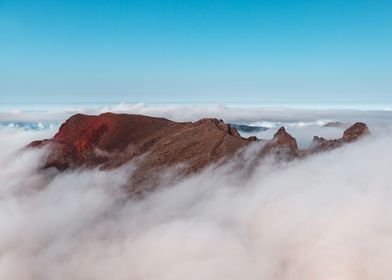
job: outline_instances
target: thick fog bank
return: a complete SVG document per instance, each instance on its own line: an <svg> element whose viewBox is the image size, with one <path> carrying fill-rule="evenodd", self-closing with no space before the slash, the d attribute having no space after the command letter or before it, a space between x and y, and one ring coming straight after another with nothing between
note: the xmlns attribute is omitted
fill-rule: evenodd
<svg viewBox="0 0 392 280"><path fill-rule="evenodd" d="M144 279L212 279L327 280L390 279L392 251L392 175L389 168L392 155L391 133L387 130L375 129L373 134L358 142L336 150L286 164L275 164L272 159L264 162L249 176L234 171L232 164L217 168L212 168L148 195L142 200L126 200L122 189L132 171L132 164L111 171L81 170L58 174L53 170L37 172L46 151L15 152L30 140L48 137L54 133L51 128L36 131L2 127L0 131L0 145L7 148L0 150L0 279L27 280ZM297 129L297 137L307 138Z"/></svg>

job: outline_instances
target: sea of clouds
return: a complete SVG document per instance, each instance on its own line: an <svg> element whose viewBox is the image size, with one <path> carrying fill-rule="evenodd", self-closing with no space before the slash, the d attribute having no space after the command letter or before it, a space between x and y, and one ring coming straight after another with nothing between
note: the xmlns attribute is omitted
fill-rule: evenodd
<svg viewBox="0 0 392 280"><path fill-rule="evenodd" d="M115 107L81 108L53 111L0 111L0 192L0 279L26 280L101 279L167 280L200 279L330 280L390 279L392 251L392 174L390 170L392 154L392 119L390 111L332 110L327 111L279 108L238 108L219 105L194 107L182 105L132 105L122 104ZM234 162L218 167L211 167L199 173L162 187L142 198L127 199L124 188L133 169L133 163L111 171L101 171L97 169L71 171L60 173L54 170L40 171L46 150L20 151L22 147L33 140L51 137L65 118L76 112L95 114L105 111L138 113L185 121L192 121L202 117L217 117L229 122L252 124L271 123L271 128L259 136L269 137L283 123L304 147L313 135L340 137L344 129L322 127L327 121L341 121L347 123L366 120L373 134L357 142L332 151L288 163L277 163L270 159L263 162L250 175L233 171ZM11 125L17 123L42 123L42 126ZM253 155L251 149L247 154L250 161Z"/></svg>

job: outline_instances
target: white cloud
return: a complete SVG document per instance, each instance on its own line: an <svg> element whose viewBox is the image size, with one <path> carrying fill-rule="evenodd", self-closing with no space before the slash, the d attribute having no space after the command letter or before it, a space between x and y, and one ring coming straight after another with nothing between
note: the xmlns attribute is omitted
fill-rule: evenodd
<svg viewBox="0 0 392 280"><path fill-rule="evenodd" d="M132 171L132 164L112 171L84 170L61 173L37 172L44 152L13 153L22 145L33 139L52 134L53 130L28 131L20 129L1 128L0 143L8 148L0 150L0 278L17 280L44 279L56 280L61 279L144 279L212 279L327 280L388 279L392 271L390 260L392 256L392 196L390 162L392 156L391 133L387 130L383 132L376 130L372 136L337 150L287 164L278 164L268 161L257 167L253 175L244 178L229 165L218 168L210 168L203 172L166 187L141 199L127 199L122 189ZM298 128L298 133L305 131Z"/></svg>

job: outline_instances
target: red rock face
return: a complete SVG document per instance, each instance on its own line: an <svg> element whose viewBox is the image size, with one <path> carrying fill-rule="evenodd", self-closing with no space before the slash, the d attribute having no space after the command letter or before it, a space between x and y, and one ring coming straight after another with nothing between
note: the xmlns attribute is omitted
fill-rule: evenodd
<svg viewBox="0 0 392 280"><path fill-rule="evenodd" d="M61 170L71 168L100 166L105 169L119 166L133 159L140 158L137 170L133 176L135 181L140 182L152 177L152 173L163 168L180 164L185 164L181 172L186 173L195 172L208 165L232 155L256 139L243 139L235 129L219 120L213 119L203 119L195 123L187 122L182 123L170 121L166 119L134 115L105 113L99 116L76 115L67 120L60 128L58 133L52 139L32 142L29 147L40 147L50 145L51 149L46 161L45 168L54 167Z"/></svg>
<svg viewBox="0 0 392 280"><path fill-rule="evenodd" d="M196 172L212 163L227 160L235 154L240 152L251 143L259 141L256 137L242 138L235 128L230 127L221 120L213 119L203 119L193 123L189 122L175 122L162 118L156 118L138 115L106 113L98 116L91 116L79 114L72 117L62 124L58 132L52 139L32 142L29 146L35 148L50 145L50 151L46 161L45 168L54 167L60 170L83 167L94 167L99 166L104 169L117 167L134 159L138 159L137 169L132 177L133 182L139 184L153 181L157 172L166 167L182 165L181 172L185 174ZM285 153L291 158L302 156L305 152L299 150L296 140L282 127L275 134L272 140L266 141L258 156L262 158L268 154L278 154ZM358 123L346 130L342 139L334 140L326 140L322 138L318 138L311 152L326 150L340 146L344 142L351 142L368 133L367 125Z"/></svg>
<svg viewBox="0 0 392 280"><path fill-rule="evenodd" d="M61 169L78 167L82 165L90 166L94 166L107 163L107 157L103 154L114 154L123 152L131 146L140 146L140 150L147 148L149 141L162 131L174 124L171 121L159 118L152 118L136 115L127 115L106 113L99 116L89 116L80 114L73 116L60 126L59 132L52 139L48 140L33 142L30 146L40 146L49 144L53 147L47 161L47 167L53 166Z"/></svg>

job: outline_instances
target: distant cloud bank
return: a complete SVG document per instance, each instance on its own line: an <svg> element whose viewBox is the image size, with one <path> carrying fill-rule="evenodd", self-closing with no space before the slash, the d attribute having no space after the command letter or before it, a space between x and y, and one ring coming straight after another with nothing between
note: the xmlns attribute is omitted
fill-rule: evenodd
<svg viewBox="0 0 392 280"><path fill-rule="evenodd" d="M319 109L287 107L269 107L247 106L232 106L220 104L212 105L181 105L177 104L169 105L159 105L139 103L135 104L119 103L121 104L110 106L74 106L49 108L46 106L44 110L30 109L6 109L0 110L0 121L61 121L76 113L93 114L99 114L105 112L140 114L158 117L162 117L178 121L193 121L203 118L211 117L222 119L227 122L238 122L249 123L266 121L267 122L280 122L284 123L297 122L319 122L320 124L335 120L349 122L354 120L383 121L392 119L392 110L386 108L382 110L346 109Z"/></svg>

